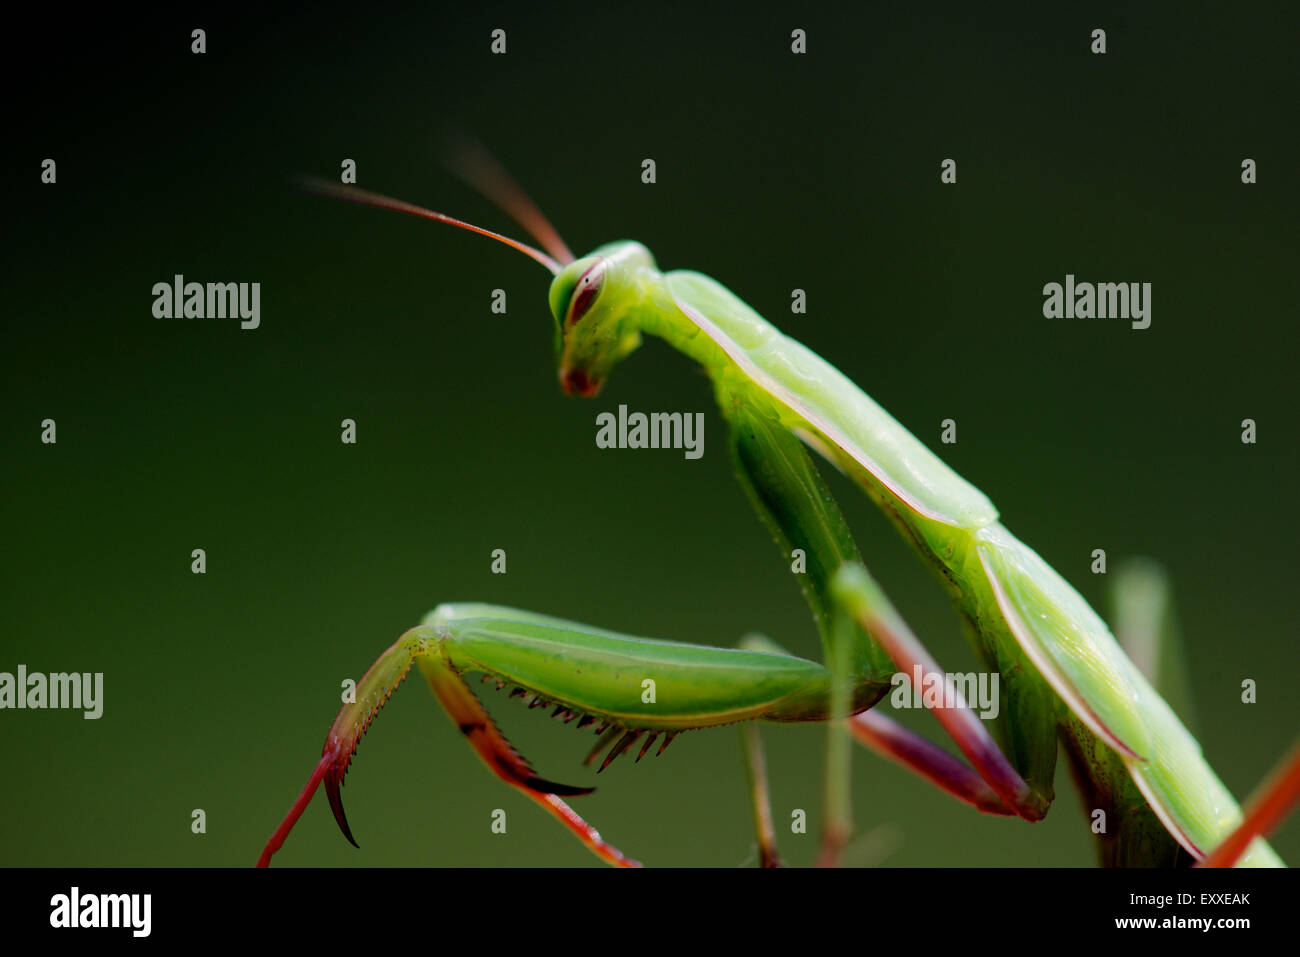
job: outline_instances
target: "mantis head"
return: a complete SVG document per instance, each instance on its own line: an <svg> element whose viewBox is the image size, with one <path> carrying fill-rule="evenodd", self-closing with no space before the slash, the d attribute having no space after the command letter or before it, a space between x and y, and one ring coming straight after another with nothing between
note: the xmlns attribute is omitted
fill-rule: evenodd
<svg viewBox="0 0 1300 957"><path fill-rule="evenodd" d="M549 294L550 307L556 323L556 352L559 380L564 391L570 396L593 397L598 394L613 367L641 344L640 328L632 314L632 308L639 298L636 294L640 270L655 266L649 251L639 243L627 241L602 246L595 253L569 263L553 280Z"/></svg>

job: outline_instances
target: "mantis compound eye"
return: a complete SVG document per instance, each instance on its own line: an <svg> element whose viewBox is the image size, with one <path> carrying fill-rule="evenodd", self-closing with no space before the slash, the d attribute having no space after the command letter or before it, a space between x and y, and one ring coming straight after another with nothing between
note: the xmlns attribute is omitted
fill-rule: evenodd
<svg viewBox="0 0 1300 957"><path fill-rule="evenodd" d="M604 283L605 267L603 260L592 265L579 279L574 288L570 303L568 318L568 325L575 324L588 313L599 295Z"/></svg>

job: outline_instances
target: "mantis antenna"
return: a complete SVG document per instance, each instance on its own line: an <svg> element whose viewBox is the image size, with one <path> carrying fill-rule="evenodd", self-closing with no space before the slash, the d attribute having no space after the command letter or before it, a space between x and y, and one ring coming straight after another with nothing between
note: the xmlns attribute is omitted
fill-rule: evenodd
<svg viewBox="0 0 1300 957"><path fill-rule="evenodd" d="M453 217L357 187L344 186L315 178L304 178L300 182L303 188L312 193L372 207L396 211L458 227L498 241L528 256L543 265L555 276L564 268L557 260L539 250L524 243Z"/></svg>
<svg viewBox="0 0 1300 957"><path fill-rule="evenodd" d="M491 153L477 140L464 133L448 139L445 149L446 162L452 172L478 191L509 216L535 239L543 249L564 265L571 263L575 257L546 217Z"/></svg>

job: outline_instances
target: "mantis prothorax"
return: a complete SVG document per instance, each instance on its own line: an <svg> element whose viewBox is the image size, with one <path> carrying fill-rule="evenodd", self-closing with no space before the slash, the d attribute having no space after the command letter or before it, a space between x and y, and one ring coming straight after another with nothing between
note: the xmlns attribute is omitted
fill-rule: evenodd
<svg viewBox="0 0 1300 957"><path fill-rule="evenodd" d="M1034 552L999 523L995 507L830 363L779 331L718 282L694 271L661 271L647 248L633 240L607 244L576 260L541 214L500 170L489 170L477 184L515 216L547 252L450 217L353 187L312 181L314 192L444 222L494 238L542 263L553 275L549 293L560 385L568 395L593 397L646 334L658 336L704 367L729 430L731 455L742 487L786 556L801 547L808 558L801 584L821 636L826 665L791 656L761 637L748 637L739 648L708 647L630 636L540 614L485 604L441 604L375 661L331 727L314 774L258 861L267 865L323 781L335 819L351 842L339 790L360 736L415 664L454 723L493 772L550 811L600 858L615 865L635 865L574 813L562 798L590 791L545 781L515 752L470 688L471 673L602 736L589 761L607 749L601 768L621 754L661 752L678 732L738 722L829 722L822 862L834 863L850 832L848 770L852 736L984 812L1041 820L1051 803L1058 748L1063 746L1089 807L1105 809L1110 823L1099 839L1104 864L1167 865L1203 860L1242 823L1242 813L1174 712L1078 593ZM1002 707L991 732L962 700L934 712L970 765L871 709L889 689L895 672L941 676L940 669L866 570L841 511L816 469L809 447L857 482L937 574L959 610L975 650L1001 681ZM1294 768L1263 804L1275 812L1249 820L1221 864L1281 865L1277 856L1258 835L1296 795ZM758 737L750 725L743 735L763 864L777 861ZM643 702L642 679L656 681L655 702Z"/></svg>

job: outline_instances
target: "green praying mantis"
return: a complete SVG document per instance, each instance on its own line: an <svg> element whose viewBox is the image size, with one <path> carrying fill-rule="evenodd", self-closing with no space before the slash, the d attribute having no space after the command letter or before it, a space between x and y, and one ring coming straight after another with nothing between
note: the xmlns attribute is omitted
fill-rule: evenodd
<svg viewBox="0 0 1300 957"><path fill-rule="evenodd" d="M1282 866L1262 837L1295 799L1300 761L1296 760L1245 817L1178 717L1077 591L1001 523L995 506L830 363L779 331L720 283L695 271L661 271L645 245L615 241L575 258L544 217L501 169L479 156L466 176L515 218L546 251L454 218L357 188L312 181L309 189L356 203L407 213L485 235L529 256L553 273L549 296L560 385L571 396L593 397L646 335L658 336L703 367L713 386L739 483L785 556L802 548L807 565L798 578L820 634L825 664L790 655L763 637L747 637L735 648L709 647L626 635L532 612L479 603L442 604L396 641L369 669L331 727L315 771L258 860L267 865L323 782L338 827L354 845L339 790L359 740L414 664L451 719L493 773L547 809L600 859L619 867L638 864L604 840L563 799L591 791L545 780L512 748L471 688L472 674L601 735L587 761L605 753L601 769L624 753L661 753L679 732L740 722L762 864L778 863L756 721L828 723L821 863L835 864L851 833L849 766L854 739L923 776L980 811L1039 821L1051 804L1058 752L1063 750L1088 808L1104 810L1107 826L1098 837L1101 862L1125 867L1200 863ZM989 727L977 716L873 580L810 449L855 481L937 576L956 606L976 653L1001 682L1001 711ZM968 763L872 709L900 671L950 692L932 711Z"/></svg>

